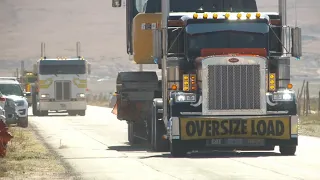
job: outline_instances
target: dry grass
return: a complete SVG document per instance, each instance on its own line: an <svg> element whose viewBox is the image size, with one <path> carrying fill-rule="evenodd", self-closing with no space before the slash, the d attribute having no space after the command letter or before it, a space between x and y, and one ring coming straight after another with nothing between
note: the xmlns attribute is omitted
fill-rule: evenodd
<svg viewBox="0 0 320 180"><path fill-rule="evenodd" d="M306 115L303 114L303 103L302 101L300 105L301 107L301 111L300 118L301 122L300 123L299 132L304 135L314 136L316 137L320 137L320 113L319 115L317 111L319 105L318 104L319 100L315 98L311 98L313 99L310 99L310 110L311 110L310 114Z"/></svg>
<svg viewBox="0 0 320 180"><path fill-rule="evenodd" d="M24 129L16 127L11 127L10 130L14 137L8 144L7 154L6 158L0 159L0 179L64 179L68 179L67 174L68 174L67 170L63 164L56 155L49 151L49 150L41 141L31 128Z"/></svg>
<svg viewBox="0 0 320 180"><path fill-rule="evenodd" d="M316 114L312 114L312 115L305 116L301 116L301 120L299 130L300 134L311 136L320 137L320 115Z"/></svg>

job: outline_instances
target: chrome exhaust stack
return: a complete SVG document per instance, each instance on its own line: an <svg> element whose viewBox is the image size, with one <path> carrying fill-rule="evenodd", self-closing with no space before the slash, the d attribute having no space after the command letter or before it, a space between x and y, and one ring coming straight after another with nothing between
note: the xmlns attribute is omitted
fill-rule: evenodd
<svg viewBox="0 0 320 180"><path fill-rule="evenodd" d="M46 59L45 50L45 44L43 41L41 44L41 58Z"/></svg>
<svg viewBox="0 0 320 180"><path fill-rule="evenodd" d="M76 45L77 57L80 58L81 58L81 54L79 53L81 52L80 49L81 48L80 44L81 46L80 42L77 42Z"/></svg>
<svg viewBox="0 0 320 180"><path fill-rule="evenodd" d="M285 0L278 0L278 9L280 17L281 27L282 25L281 41L283 45L283 56L287 56L288 52L286 52L290 50L289 42L288 44L287 41L287 36L288 38L287 29L287 1Z"/></svg>

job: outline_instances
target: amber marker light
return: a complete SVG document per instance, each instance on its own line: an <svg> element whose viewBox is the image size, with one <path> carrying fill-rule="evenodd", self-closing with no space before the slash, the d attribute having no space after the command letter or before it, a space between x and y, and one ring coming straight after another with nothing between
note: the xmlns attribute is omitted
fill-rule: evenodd
<svg viewBox="0 0 320 180"><path fill-rule="evenodd" d="M183 91L189 91L190 90L189 87L190 87L189 80L189 74L184 74L183 77Z"/></svg>
<svg viewBox="0 0 320 180"><path fill-rule="evenodd" d="M196 13L194 14L193 15L193 19L197 19L198 18L198 14Z"/></svg>
<svg viewBox="0 0 320 180"><path fill-rule="evenodd" d="M191 74L190 76L191 82L191 90L194 91L197 89L196 79L196 75L195 74Z"/></svg>
<svg viewBox="0 0 320 180"><path fill-rule="evenodd" d="M256 13L256 18L259 19L260 19L261 15L261 13Z"/></svg>
<svg viewBox="0 0 320 180"><path fill-rule="evenodd" d="M214 19L217 19L218 18L218 14L216 13L214 13L213 16Z"/></svg>
<svg viewBox="0 0 320 180"><path fill-rule="evenodd" d="M275 73L270 73L269 76L269 91L275 91L276 89L276 77Z"/></svg>
<svg viewBox="0 0 320 180"><path fill-rule="evenodd" d="M238 19L241 19L242 15L241 13L238 13L237 16Z"/></svg>
<svg viewBox="0 0 320 180"><path fill-rule="evenodd" d="M226 13L225 16L226 19L229 19L230 15L230 13Z"/></svg>
<svg viewBox="0 0 320 180"><path fill-rule="evenodd" d="M171 88L173 90L177 90L177 85L173 84Z"/></svg>

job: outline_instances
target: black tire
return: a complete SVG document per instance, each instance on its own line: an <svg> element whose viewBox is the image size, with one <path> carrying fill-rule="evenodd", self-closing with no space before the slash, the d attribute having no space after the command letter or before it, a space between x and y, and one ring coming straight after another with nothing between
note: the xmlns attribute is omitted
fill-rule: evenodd
<svg viewBox="0 0 320 180"><path fill-rule="evenodd" d="M28 117L21 117L18 119L18 123L17 124L19 127L26 128L28 127Z"/></svg>
<svg viewBox="0 0 320 180"><path fill-rule="evenodd" d="M295 155L296 151L296 146L280 146L280 149L279 147L281 155L290 156L291 156Z"/></svg>
<svg viewBox="0 0 320 180"><path fill-rule="evenodd" d="M39 114L38 110L37 109L37 105L36 94L33 90L32 92L32 112L34 116L38 116Z"/></svg>
<svg viewBox="0 0 320 180"><path fill-rule="evenodd" d="M44 116L48 116L48 111L42 111L43 115Z"/></svg>
<svg viewBox="0 0 320 180"><path fill-rule="evenodd" d="M170 148L169 147L169 140L165 139L163 139L163 135L167 134L166 133L166 129L163 121L161 121L157 120L162 118L158 116L160 116L163 114L158 114L158 109L155 104L154 106L153 104L152 113L152 134L151 139L152 137L152 147L153 151L158 152L168 152Z"/></svg>
<svg viewBox="0 0 320 180"><path fill-rule="evenodd" d="M82 110L78 112L78 115L83 116L87 115L86 114L86 110Z"/></svg>
<svg viewBox="0 0 320 180"><path fill-rule="evenodd" d="M77 114L77 112L75 111L68 111L68 115L71 116L76 116Z"/></svg>
<svg viewBox="0 0 320 180"><path fill-rule="evenodd" d="M39 114L39 116L48 116L48 111L41 111L37 114Z"/></svg>
<svg viewBox="0 0 320 180"><path fill-rule="evenodd" d="M170 152L172 157L185 157L187 155L188 151L178 144L178 142L174 142L174 141L170 143Z"/></svg>
<svg viewBox="0 0 320 180"><path fill-rule="evenodd" d="M141 139L138 138L134 136L134 132L136 128L137 124L135 122L129 121L128 124L128 141L130 145L140 144L141 143Z"/></svg>

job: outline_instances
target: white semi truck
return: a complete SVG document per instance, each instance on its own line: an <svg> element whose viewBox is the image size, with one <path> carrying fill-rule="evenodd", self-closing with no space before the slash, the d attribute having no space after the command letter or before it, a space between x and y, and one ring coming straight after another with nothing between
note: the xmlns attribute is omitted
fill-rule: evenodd
<svg viewBox="0 0 320 180"><path fill-rule="evenodd" d="M74 116L76 115L85 116L87 105L86 95L87 85L87 79L90 72L90 64L87 60L80 56L80 43L77 41L77 57L73 58L68 57L62 58L47 58L45 55L45 44L41 43L41 56L34 68L35 74L37 74L38 80L32 87L32 101L33 115L40 116L46 116L50 110L58 112L63 111L67 111L69 115Z"/></svg>

